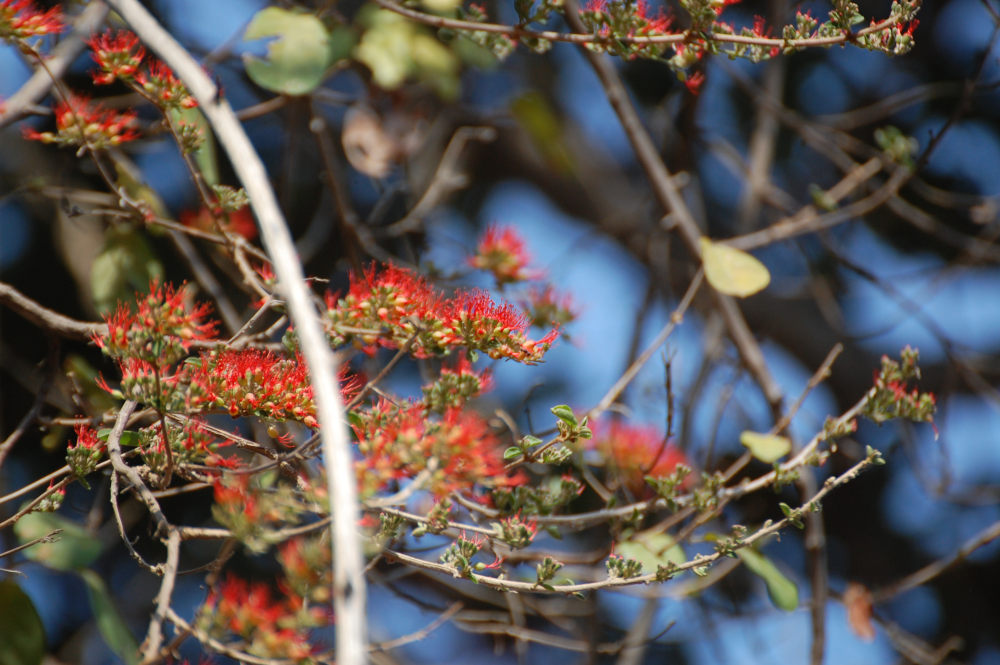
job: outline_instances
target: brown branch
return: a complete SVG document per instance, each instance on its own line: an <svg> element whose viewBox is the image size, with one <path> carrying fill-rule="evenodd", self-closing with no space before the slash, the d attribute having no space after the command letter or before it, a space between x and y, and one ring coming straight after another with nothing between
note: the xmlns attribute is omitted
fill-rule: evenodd
<svg viewBox="0 0 1000 665"><path fill-rule="evenodd" d="M102 335L107 334L107 324L83 322L65 316L43 306L29 298L9 284L0 281L0 303L7 306L20 315L38 326L61 336L73 339L89 339L95 335Z"/></svg>
<svg viewBox="0 0 1000 665"><path fill-rule="evenodd" d="M1000 538L1000 520L987 527L968 540L953 554L935 561L897 581L883 588L872 593L872 603L883 603L903 592L926 583L943 573L955 565L963 561L976 550Z"/></svg>

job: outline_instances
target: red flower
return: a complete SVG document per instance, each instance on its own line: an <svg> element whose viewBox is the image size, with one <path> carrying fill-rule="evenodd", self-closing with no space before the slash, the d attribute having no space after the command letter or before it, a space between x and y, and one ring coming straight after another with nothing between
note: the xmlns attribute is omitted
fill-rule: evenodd
<svg viewBox="0 0 1000 665"><path fill-rule="evenodd" d="M524 243L514 227L491 225L480 239L476 254L467 260L472 267L492 272L497 284L501 286L508 283L542 278L545 273L535 270L528 270L527 266L531 259L525 248Z"/></svg>
<svg viewBox="0 0 1000 665"><path fill-rule="evenodd" d="M643 0L639 0L636 9L635 15L647 24L637 32L641 35L660 34L667 33L674 17L666 15L661 7L658 11L656 17L649 17L649 5Z"/></svg>
<svg viewBox="0 0 1000 665"><path fill-rule="evenodd" d="M690 93L694 95L698 95L700 91L700 88L706 78L702 71L698 71L692 75L687 77L684 83Z"/></svg>
<svg viewBox="0 0 1000 665"><path fill-rule="evenodd" d="M148 73L140 72L136 77L137 82L142 86L144 90L160 102L166 108L194 108L197 104L196 100L191 97L183 83L177 79L170 68L161 61L157 60L148 65Z"/></svg>
<svg viewBox="0 0 1000 665"><path fill-rule="evenodd" d="M566 325L576 319L578 315L571 298L568 294L558 294L551 285L547 285L543 288L533 287L521 304L527 312L533 326L542 327L554 326L558 327Z"/></svg>
<svg viewBox="0 0 1000 665"><path fill-rule="evenodd" d="M180 223L188 227L208 231L214 231L217 219L223 231L239 234L249 241L257 237L257 228L251 209L247 206L229 214L218 210L215 215L207 208L203 206L196 211L184 210L179 215Z"/></svg>
<svg viewBox="0 0 1000 665"><path fill-rule="evenodd" d="M679 463L690 466L684 453L674 445L665 441L663 436L655 428L629 425L613 421L608 426L594 425L594 437L590 441L589 446L600 454L605 464L620 477L624 486L636 495L648 495L650 490L645 481L646 476L660 477L673 473ZM690 475L681 486L686 488L691 481Z"/></svg>
<svg viewBox="0 0 1000 665"><path fill-rule="evenodd" d="M737 4L742 0L711 0L714 10L717 15L721 14L727 6Z"/></svg>
<svg viewBox="0 0 1000 665"><path fill-rule="evenodd" d="M92 51L92 57L100 67L100 71L92 74L94 83L99 85L113 83L117 78L130 79L134 77L145 56L145 50L134 33L127 31L120 31L116 33L109 29L101 36L94 35L87 42Z"/></svg>
<svg viewBox="0 0 1000 665"><path fill-rule="evenodd" d="M44 11L39 10L31 0L1 0L0 5L0 39L9 40L20 40L35 36L58 33L64 29L61 10L57 7Z"/></svg>
<svg viewBox="0 0 1000 665"><path fill-rule="evenodd" d="M56 132L39 132L30 128L24 130L24 138L67 146L86 146L96 149L112 147L137 139L139 135L134 129L136 114L132 111L121 113L103 108L98 104L93 104L84 96L73 96L57 105L55 109Z"/></svg>
<svg viewBox="0 0 1000 665"><path fill-rule="evenodd" d="M360 421L353 426L363 458L356 464L362 493L367 496L385 487L395 480L415 477L433 465L434 471L427 480L426 488L439 498L455 491L468 490L477 484L502 485L506 482L498 441L484 420L474 412L453 408L446 410L441 420L430 419L420 404L410 403L398 406L382 399L369 411L359 414Z"/></svg>
<svg viewBox="0 0 1000 665"><path fill-rule="evenodd" d="M546 339L535 342L525 337L528 322L524 314L511 304L496 303L483 291L460 292L447 299L423 278L409 271L390 265L379 271L372 266L361 276L351 275L348 294L342 298L327 294L326 324L334 347L351 342L371 355L380 347L397 348L409 345L410 353L416 357L445 355L457 346L485 352L493 358L507 358L530 364L539 362L554 338L551 334Z"/></svg>

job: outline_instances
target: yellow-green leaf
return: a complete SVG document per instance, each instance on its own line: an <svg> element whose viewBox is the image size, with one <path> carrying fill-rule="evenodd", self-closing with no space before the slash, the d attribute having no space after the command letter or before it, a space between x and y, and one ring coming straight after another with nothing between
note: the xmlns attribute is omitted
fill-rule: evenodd
<svg viewBox="0 0 1000 665"><path fill-rule="evenodd" d="M718 243L714 243L709 238L701 237L702 259L707 280L718 292L737 297L748 297L766 288L770 281L770 273L761 262L746 252Z"/></svg>
<svg viewBox="0 0 1000 665"><path fill-rule="evenodd" d="M615 553L628 558L633 559L641 563L645 573L656 572L659 566L666 566L672 563L676 565L683 564L686 560L686 556L683 550L670 535L662 533L647 534L639 533L619 542L615 547Z"/></svg>
<svg viewBox="0 0 1000 665"><path fill-rule="evenodd" d="M268 7L255 14L244 34L244 40L249 41L270 37L277 38L269 43L266 58L262 59L248 54L244 55L244 65L250 78L260 86L273 92L297 96L310 93L322 83L333 57L330 35L322 21L312 14L292 11L276 7Z"/></svg>
<svg viewBox="0 0 1000 665"><path fill-rule="evenodd" d="M748 548L741 548L735 552L749 570L763 579L767 587L769 596L772 602L776 607L785 611L794 611L798 606L798 593L797 586L790 580L776 567L774 563L760 553Z"/></svg>
<svg viewBox="0 0 1000 665"><path fill-rule="evenodd" d="M764 434L745 430L740 436L740 443L748 448L753 457L768 464L772 464L791 451L791 443L788 438L776 435Z"/></svg>

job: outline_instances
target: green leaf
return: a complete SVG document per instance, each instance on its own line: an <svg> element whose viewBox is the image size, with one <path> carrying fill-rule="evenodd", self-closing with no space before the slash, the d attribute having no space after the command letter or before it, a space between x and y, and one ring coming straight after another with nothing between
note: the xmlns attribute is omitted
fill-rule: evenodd
<svg viewBox="0 0 1000 665"><path fill-rule="evenodd" d="M325 78L327 69L334 59L330 35L323 23L314 15L269 6L255 14L244 34L244 40L249 41L270 37L276 37L268 44L267 57L263 59L249 54L243 56L246 72L256 84L270 91L295 96L305 95L316 89Z"/></svg>
<svg viewBox="0 0 1000 665"><path fill-rule="evenodd" d="M572 409L567 405L558 405L551 408L551 412L560 420L575 428L578 424L578 421Z"/></svg>
<svg viewBox="0 0 1000 665"><path fill-rule="evenodd" d="M701 241L702 257L706 279L718 292L737 297L748 297L766 288L770 281L770 273L762 263L751 255L741 250L714 242L702 236Z"/></svg>
<svg viewBox="0 0 1000 665"><path fill-rule="evenodd" d="M503 458L505 460L509 460L519 456L523 453L520 448L512 446L508 448L504 451Z"/></svg>
<svg viewBox="0 0 1000 665"><path fill-rule="evenodd" d="M170 111L174 123L184 123L198 127L204 139L198 148L193 153L193 157L207 185L218 185L220 181L216 147L211 127L204 115L197 107L188 109L175 109Z"/></svg>
<svg viewBox="0 0 1000 665"><path fill-rule="evenodd" d="M769 596L772 602L776 607L785 611L794 611L798 606L798 591L796 585L778 570L774 563L760 553L748 548L741 548L736 551L737 555L743 562L749 570L763 579L767 587Z"/></svg>
<svg viewBox="0 0 1000 665"><path fill-rule="evenodd" d="M127 665L135 665L139 664L138 646L134 637L118 611L103 581L93 570L82 570L80 574L86 585L88 596L98 629L108 647Z"/></svg>
<svg viewBox="0 0 1000 665"><path fill-rule="evenodd" d="M8 578L0 581L0 617L4 617L0 624L0 663L7 665L40 665L45 654L45 642L44 627L36 609L30 598L13 580Z"/></svg>
<svg viewBox="0 0 1000 665"><path fill-rule="evenodd" d="M95 306L100 314L112 313L119 301L130 302L137 291L146 291L151 280L162 278L164 270L142 232L124 227L117 227L109 230L105 237L105 244L93 263L91 270L91 291Z"/></svg>
<svg viewBox="0 0 1000 665"><path fill-rule="evenodd" d="M14 531L22 544L46 535L61 528L62 532L53 542L45 542L34 545L24 551L26 557L54 569L65 571L83 570L101 554L101 543L79 525L57 514L35 512L24 516L14 526Z"/></svg>
<svg viewBox="0 0 1000 665"><path fill-rule="evenodd" d="M563 125L559 116L543 95L537 92L528 92L512 100L510 107L511 113L520 126L524 129L536 148L546 160L548 164L563 174L571 174L574 169L573 159L564 138Z"/></svg>
<svg viewBox="0 0 1000 665"><path fill-rule="evenodd" d="M740 436L740 441L751 453L753 457L768 464L772 464L791 451L791 443L788 438L781 436L745 431Z"/></svg>
<svg viewBox="0 0 1000 665"><path fill-rule="evenodd" d="M124 430L119 440L121 446L126 447L133 447L140 446L142 442L141 437L137 431ZM112 430L109 428L103 428L97 432L98 439L106 442L108 439Z"/></svg>
<svg viewBox="0 0 1000 665"><path fill-rule="evenodd" d="M615 553L629 559L633 559L641 563L644 573L653 573L661 566L666 566L670 564L679 565L686 561L686 556L680 545L676 543L673 537L665 533L645 534L639 533L629 539L621 541L615 546Z"/></svg>

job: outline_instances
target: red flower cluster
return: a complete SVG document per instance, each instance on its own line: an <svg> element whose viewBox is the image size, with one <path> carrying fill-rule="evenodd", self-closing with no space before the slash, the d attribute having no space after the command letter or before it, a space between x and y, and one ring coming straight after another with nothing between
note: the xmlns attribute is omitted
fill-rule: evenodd
<svg viewBox="0 0 1000 665"><path fill-rule="evenodd" d="M472 489L473 485L504 486L521 482L505 476L498 441L485 422L477 414L453 408L447 410L440 420L431 420L421 404L408 403L397 405L382 399L374 408L358 415L358 422L353 427L363 459L356 464L362 496L368 496L386 487L393 481L412 478L426 470L430 473L423 486L438 497L457 491Z"/></svg>
<svg viewBox="0 0 1000 665"><path fill-rule="evenodd" d="M110 30L101 35L94 35L87 42L91 49L93 58L101 68L101 72L95 72L92 76L94 83L98 85L110 84L119 78L129 79L134 77L145 56L145 49L140 43L138 37L129 31L120 31L116 33Z"/></svg>
<svg viewBox="0 0 1000 665"><path fill-rule="evenodd" d="M665 14L661 7L656 16L651 16L649 6L645 0L640 0L634 5L630 2L618 2L611 0L590 0L581 11L581 17L598 29L598 34L606 36L611 34L614 28L615 34L627 34L628 37L667 34L674 18Z"/></svg>
<svg viewBox="0 0 1000 665"><path fill-rule="evenodd" d="M578 314L569 295L557 293L551 285L547 285L543 288L534 287L529 291L526 298L521 303L527 313L532 325L538 327L554 326L558 328L570 323L576 319Z"/></svg>
<svg viewBox="0 0 1000 665"><path fill-rule="evenodd" d="M1 0L0 5L0 39L15 41L26 39L32 37L58 33L64 29L60 7L56 7L43 11L37 8L32 0Z"/></svg>
<svg viewBox="0 0 1000 665"><path fill-rule="evenodd" d="M449 408L458 408L462 406L469 400L489 390L493 386L489 370L476 372L473 368L466 355L462 352L455 367L443 367L437 379L432 383L422 388L424 396L423 404L426 409L438 413L442 413Z"/></svg>
<svg viewBox="0 0 1000 665"><path fill-rule="evenodd" d="M190 376L189 406L196 410L223 408L232 416L252 415L275 420L297 420L312 428L317 428L313 395L306 367L301 358L283 359L271 352L252 349L229 350L203 355L197 367Z"/></svg>
<svg viewBox="0 0 1000 665"><path fill-rule="evenodd" d="M129 111L122 113L106 109L82 96L73 96L55 106L56 132L41 132L28 128L24 129L24 135L27 139L67 146L87 146L94 149L114 147L139 137L134 128L136 117L135 112Z"/></svg>
<svg viewBox="0 0 1000 665"><path fill-rule="evenodd" d="M525 248L523 240L514 227L493 225L488 228L478 243L476 254L469 258L468 262L472 267L491 272L499 286L514 282L539 279L545 275L542 271L527 269L531 259Z"/></svg>
<svg viewBox="0 0 1000 665"><path fill-rule="evenodd" d="M380 347L400 348L408 344L411 353L417 357L445 355L458 346L483 352L491 357L512 359L527 364L538 364L559 333L555 329L540 340L531 340L525 335L528 325L526 316L510 304L497 304L483 291L460 292L450 299L437 291L423 278L407 270L390 265L380 271L371 266L361 277L351 274L349 293L342 299L328 293L325 323L334 346L353 343L371 355Z"/></svg>
<svg viewBox="0 0 1000 665"><path fill-rule="evenodd" d="M594 435L588 446L600 454L603 462L611 471L617 473L625 487L636 495L648 495L652 492L645 481L645 476L660 477L673 473L679 464L690 466L684 453L672 444L666 442L663 435L654 428L634 426L613 421L608 425L594 425ZM681 486L688 487L692 481L690 475Z"/></svg>
<svg viewBox="0 0 1000 665"><path fill-rule="evenodd" d="M197 104L186 88L163 62L155 59L148 61L146 71L140 69L147 53L134 34L128 31L115 31L109 30L102 35L95 35L87 42L91 49L93 58L101 69L91 75L95 84L104 85L120 80L143 93L163 109L194 108Z"/></svg>
<svg viewBox="0 0 1000 665"><path fill-rule="evenodd" d="M150 283L150 293L144 297L137 296L137 312L133 313L121 304L114 314L106 317L108 328L107 336L95 335L93 340L106 354L116 358L140 359L161 366L173 364L183 357L192 341L213 339L216 333L217 322L204 320L212 308L206 303L190 306L185 300L186 289L183 284L179 290L172 285L155 282Z"/></svg>
<svg viewBox="0 0 1000 665"><path fill-rule="evenodd" d="M307 659L314 653L308 629L327 623L323 612L302 612L302 598L285 595L275 598L267 585L262 583L249 583L230 575L220 584L219 592L213 591L206 601L200 627L211 634L222 637L221 633L230 633L241 638L246 642L240 649L260 658L283 658L299 661Z"/></svg>
<svg viewBox="0 0 1000 665"><path fill-rule="evenodd" d="M104 452L105 446L104 442L100 441L96 431L88 425L79 425L74 428L77 435L76 443L68 447L66 453L67 464L77 477L82 479L90 473L94 471Z"/></svg>
<svg viewBox="0 0 1000 665"><path fill-rule="evenodd" d="M180 212L179 219L180 223L188 227L208 231L214 231L216 219L219 219L221 230L237 234L248 240L253 240L257 235L257 227L252 213L249 207L244 207L236 211L227 214L220 208L216 209L215 214L204 206L195 211L188 210Z"/></svg>
<svg viewBox="0 0 1000 665"><path fill-rule="evenodd" d="M191 463L224 468L228 468L239 463L237 458L218 456L217 449L230 445L230 441L218 439L205 428L203 423L195 419L188 419L182 424L167 423L167 435L175 463L185 464ZM139 433L142 449L143 462L154 472L162 472L166 467L166 460L161 422L157 422L152 425L141 429Z"/></svg>

